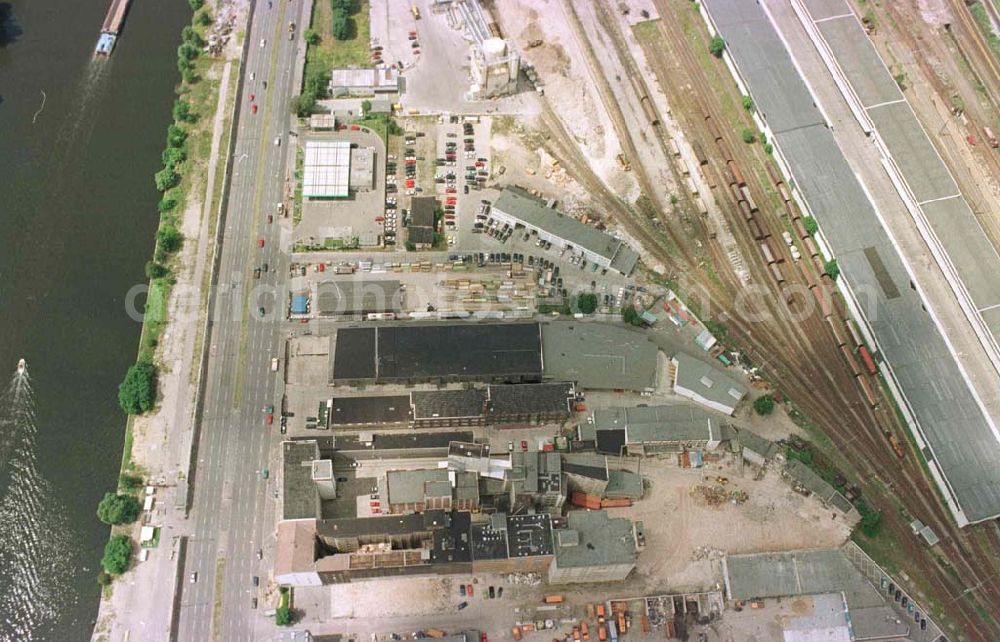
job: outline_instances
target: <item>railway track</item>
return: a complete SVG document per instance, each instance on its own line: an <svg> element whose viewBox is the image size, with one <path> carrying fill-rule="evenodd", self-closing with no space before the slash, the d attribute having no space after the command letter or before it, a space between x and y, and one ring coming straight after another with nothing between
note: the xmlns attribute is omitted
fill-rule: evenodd
<svg viewBox="0 0 1000 642"><path fill-rule="evenodd" d="M818 367L814 364L841 363L829 338L831 331L821 318L813 317L796 326L773 302L786 300L766 270L755 264L752 269L757 282L771 284L772 304L767 307L776 320L750 328L732 304L740 285L726 273L721 284L695 279L706 292L713 307L726 316L735 339L759 357L770 354L768 366L781 386L832 436L839 449L853 458L865 484L878 479L916 491L917 514L944 534L942 549L948 549L947 558L978 586L970 595L986 593L996 586L994 570L967 563L970 556L986 552L970 550L926 480L915 457L908 457L900 463L880 432L895 427L895 415L883 405L873 411L859 394L851 373L843 368ZM686 275L703 273L675 230L668 233L681 252L676 261L663 249L660 241L629 206L609 191L584 161L579 160L575 144L555 114L548 108L541 119L550 133L547 146L569 172L659 260ZM932 560L926 566L933 571L929 581L937 594L962 602L957 618L972 640L998 639L995 623L980 621L975 606L966 603L967 588ZM610 89L571 5L566 5L575 20L604 104L617 123L624 123L616 102L609 100ZM901 545L913 559L927 559L927 552L908 533L903 515L886 509L883 516L890 530L899 537ZM711 95L711 89L699 75L697 63L688 53L683 62L695 82L701 95ZM756 250L748 232L737 234L742 247L753 255ZM618 132L624 148L636 146L629 132ZM649 190L649 183L642 166L637 167L637 177ZM739 149L740 142L722 138L729 149ZM832 390L834 394L815 397L815 389ZM807 286L808 278L791 277L791 282ZM683 43L683 34L667 33L668 37ZM668 15L664 2L659 2L661 15ZM781 221L767 221L770 231ZM628 58L628 51L617 50L619 57ZM814 344L816 337L824 338L826 343ZM619 49L622 42L611 36ZM987 537L998 537L994 529ZM733 225L734 232L745 226Z"/></svg>

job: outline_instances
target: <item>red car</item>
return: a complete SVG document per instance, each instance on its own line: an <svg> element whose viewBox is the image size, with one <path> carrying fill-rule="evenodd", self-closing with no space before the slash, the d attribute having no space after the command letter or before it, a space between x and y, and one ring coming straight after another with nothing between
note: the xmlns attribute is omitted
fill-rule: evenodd
<svg viewBox="0 0 1000 642"><path fill-rule="evenodd" d="M249 98L251 103L253 103L255 100L255 94L250 94Z"/></svg>
<svg viewBox="0 0 1000 642"><path fill-rule="evenodd" d="M481 642L488 642L488 638L486 633L485 632L481 634Z"/></svg>
<svg viewBox="0 0 1000 642"><path fill-rule="evenodd" d="M256 114L257 112L257 106L255 103L251 105L252 110L252 114Z"/></svg>
<svg viewBox="0 0 1000 642"><path fill-rule="evenodd" d="M263 248L265 244L265 240L263 239L259 239L258 242L258 246L259 248Z"/></svg>
<svg viewBox="0 0 1000 642"><path fill-rule="evenodd" d="M268 213L267 219L267 223L270 224L273 222L273 215L269 214Z"/></svg>
<svg viewBox="0 0 1000 642"><path fill-rule="evenodd" d="M447 192L445 193L453 194L457 193L457 189L453 187L450 187L445 190Z"/></svg>
<svg viewBox="0 0 1000 642"><path fill-rule="evenodd" d="M522 451L527 452L528 450L528 443L526 440L522 440L521 443L521 447Z"/></svg>
<svg viewBox="0 0 1000 642"><path fill-rule="evenodd" d="M267 425L272 425L273 421L273 414L269 412L266 416L266 421Z"/></svg>
<svg viewBox="0 0 1000 642"><path fill-rule="evenodd" d="M468 584L466 588L468 597L473 597L474 593L473 586L472 584Z"/></svg>

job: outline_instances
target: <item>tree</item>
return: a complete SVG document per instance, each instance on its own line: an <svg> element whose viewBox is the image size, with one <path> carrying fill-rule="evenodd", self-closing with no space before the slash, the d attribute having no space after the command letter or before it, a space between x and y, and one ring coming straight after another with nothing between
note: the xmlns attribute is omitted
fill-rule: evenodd
<svg viewBox="0 0 1000 642"><path fill-rule="evenodd" d="M97 507L97 515L102 522L112 525L128 524L134 522L138 517L141 508L138 501L134 496L107 492Z"/></svg>
<svg viewBox="0 0 1000 642"><path fill-rule="evenodd" d="M155 184L158 191L163 192L177 185L180 181L180 176L172 167L168 167L161 170L154 175Z"/></svg>
<svg viewBox="0 0 1000 642"><path fill-rule="evenodd" d="M639 327L643 325L641 317L634 307L628 304L622 311L622 317L624 322L634 326Z"/></svg>
<svg viewBox="0 0 1000 642"><path fill-rule="evenodd" d="M169 274L168 268L161 263L154 260L149 260L145 266L145 274L150 280L161 278Z"/></svg>
<svg viewBox="0 0 1000 642"><path fill-rule="evenodd" d="M113 578L110 574L103 570L98 573L97 579L97 583L102 586L107 586L111 584Z"/></svg>
<svg viewBox="0 0 1000 642"><path fill-rule="evenodd" d="M182 30L182 41L190 44L198 48L204 47L204 41L195 29L191 26L185 26Z"/></svg>
<svg viewBox="0 0 1000 642"><path fill-rule="evenodd" d="M198 82L200 78L197 74L192 67L181 71L181 75L183 83L187 85L192 85Z"/></svg>
<svg viewBox="0 0 1000 642"><path fill-rule="evenodd" d="M361 108L364 116L368 116L371 112L372 104L370 100L363 100L361 103Z"/></svg>
<svg viewBox="0 0 1000 642"><path fill-rule="evenodd" d="M130 491L136 490L142 487L144 483L143 477L136 475L132 475L125 473L121 473L119 479L119 486L124 489Z"/></svg>
<svg viewBox="0 0 1000 642"><path fill-rule="evenodd" d="M592 293L584 293L577 296L576 301L577 308L581 313L588 314L592 314L597 309L598 299L596 294Z"/></svg>
<svg viewBox="0 0 1000 642"><path fill-rule="evenodd" d="M183 237L179 230L174 225L166 224L161 226L157 233L157 240L159 245L167 254L171 254L179 249L183 242Z"/></svg>
<svg viewBox="0 0 1000 642"><path fill-rule="evenodd" d="M292 617L291 616L291 609L287 606L280 606L276 609L275 616L275 624L279 626L287 626L291 624Z"/></svg>
<svg viewBox="0 0 1000 642"><path fill-rule="evenodd" d="M756 413L761 416L765 416L770 414L774 411L775 403L773 396L768 393L757 398L753 403L753 407Z"/></svg>
<svg viewBox="0 0 1000 642"><path fill-rule="evenodd" d="M182 76L186 73L192 72L193 68L193 63L188 59L184 57L179 57L177 61L177 67L178 71Z"/></svg>
<svg viewBox="0 0 1000 642"><path fill-rule="evenodd" d="M177 199L171 196L164 196L158 203L158 209L161 214L164 214L171 211L176 207L177 203Z"/></svg>
<svg viewBox="0 0 1000 642"><path fill-rule="evenodd" d="M350 25L347 13L344 10L335 8L332 18L332 35L338 40L346 40L350 35Z"/></svg>
<svg viewBox="0 0 1000 642"><path fill-rule="evenodd" d="M313 92L306 91L292 100L293 112L300 117L304 117L308 116L314 112L316 105L316 96Z"/></svg>
<svg viewBox="0 0 1000 642"><path fill-rule="evenodd" d="M870 506L862 499L855 500L855 506L862 517L859 526L863 534L870 538L877 537L881 529L881 513Z"/></svg>
<svg viewBox="0 0 1000 642"><path fill-rule="evenodd" d="M351 13L353 8L353 0L331 0L331 5L334 11L341 11L347 14Z"/></svg>
<svg viewBox="0 0 1000 642"><path fill-rule="evenodd" d="M101 563L106 572L112 575L118 575L123 573L127 570L132 552L132 541L127 535L114 535L108 542L105 547L105 551Z"/></svg>
<svg viewBox="0 0 1000 642"><path fill-rule="evenodd" d="M741 137L743 141L748 144L752 144L757 139L754 133L750 128L746 128L742 130Z"/></svg>
<svg viewBox="0 0 1000 642"><path fill-rule="evenodd" d="M177 51L179 60L180 59L194 60L199 54L199 48L191 43L187 42L182 42Z"/></svg>
<svg viewBox="0 0 1000 642"><path fill-rule="evenodd" d="M770 143L765 143L763 147L765 153L769 155L773 154L773 145Z"/></svg>
<svg viewBox="0 0 1000 642"><path fill-rule="evenodd" d="M838 263L836 259L832 259L825 263L825 273L829 275L835 282L839 276L840 272Z"/></svg>
<svg viewBox="0 0 1000 642"><path fill-rule="evenodd" d="M187 138L187 133L185 129L179 125L173 124L168 127L167 144L171 147L179 147L183 146Z"/></svg>
<svg viewBox="0 0 1000 642"><path fill-rule="evenodd" d="M721 36L717 35L711 39L709 46L709 50L711 54L720 59L725 48L726 44L724 39Z"/></svg>
<svg viewBox="0 0 1000 642"><path fill-rule="evenodd" d="M204 0L188 0L188 3L192 11L198 11L204 4Z"/></svg>
<svg viewBox="0 0 1000 642"><path fill-rule="evenodd" d="M804 228L809 235L815 235L818 231L818 225L814 218L810 216L806 216L808 217L803 217L802 221Z"/></svg>
<svg viewBox="0 0 1000 642"><path fill-rule="evenodd" d="M742 98L742 104L745 110L749 112L753 112L755 108L753 100L749 95L744 95Z"/></svg>
<svg viewBox="0 0 1000 642"><path fill-rule="evenodd" d="M154 405L156 390L156 369L153 363L147 359L143 359L130 367L119 387L119 402L122 409L129 414L141 414L151 409Z"/></svg>
<svg viewBox="0 0 1000 642"><path fill-rule="evenodd" d="M173 118L178 122L193 122L194 117L189 104L185 101L180 99L176 99L172 111Z"/></svg>
<svg viewBox="0 0 1000 642"><path fill-rule="evenodd" d="M305 30L304 35L304 39L307 44L312 45L316 45L320 42L320 37L318 33L313 29L310 28Z"/></svg>
<svg viewBox="0 0 1000 642"><path fill-rule="evenodd" d="M169 147L162 152L161 157L164 167L172 168L186 160L186 151L181 147Z"/></svg>

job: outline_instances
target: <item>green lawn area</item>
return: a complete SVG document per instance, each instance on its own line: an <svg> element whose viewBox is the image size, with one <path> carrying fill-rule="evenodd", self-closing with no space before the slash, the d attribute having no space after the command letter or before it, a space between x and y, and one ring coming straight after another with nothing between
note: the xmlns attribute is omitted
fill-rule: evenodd
<svg viewBox="0 0 1000 642"><path fill-rule="evenodd" d="M308 79L316 76L327 77L333 68L352 67L370 67L370 13L368 0L355 0L349 22L350 30L348 39L341 41L332 37L332 5L330 0L315 0L310 27L321 37L319 43L308 47L304 78Z"/></svg>

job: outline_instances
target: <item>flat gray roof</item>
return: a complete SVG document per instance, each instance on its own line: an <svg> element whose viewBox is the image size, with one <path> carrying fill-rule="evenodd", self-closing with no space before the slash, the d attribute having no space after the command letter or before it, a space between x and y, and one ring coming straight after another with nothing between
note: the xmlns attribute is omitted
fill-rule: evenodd
<svg viewBox="0 0 1000 642"><path fill-rule="evenodd" d="M544 202L517 188L505 188L494 203L493 208L532 226L543 230L570 243L575 246L611 260L611 267L625 274L630 274L639 257L625 242L606 233L546 206Z"/></svg>
<svg viewBox="0 0 1000 642"><path fill-rule="evenodd" d="M594 427L596 431L624 429L626 434L626 443L647 443L721 440L721 430L716 419L707 413L695 408L679 405L664 406L627 407L600 409L595 410L592 415Z"/></svg>
<svg viewBox="0 0 1000 642"><path fill-rule="evenodd" d="M312 479L312 462L320 458L318 443L312 440L282 442L282 520L313 519L320 517L320 501L318 491Z"/></svg>
<svg viewBox="0 0 1000 642"><path fill-rule="evenodd" d="M352 279L348 280L333 280L321 282L317 286L317 309L320 315L347 315L369 313L399 312L402 307L402 292L399 280L383 280L361 281Z"/></svg>
<svg viewBox="0 0 1000 642"><path fill-rule="evenodd" d="M746 395L747 390L742 384L721 371L702 361L679 351L672 358L677 361L677 371L676 378L677 384L694 391L706 399L729 406L734 406Z"/></svg>
<svg viewBox="0 0 1000 642"><path fill-rule="evenodd" d="M857 179L825 125L800 126L802 121L784 116L788 104L795 104L813 115L816 123L823 122L806 86L760 5L740 0L705 0L703 4L719 27L760 111L767 119L783 156L788 160L797 187L819 223L839 262L842 277L859 296L858 302L877 339L879 351L891 367L928 447L923 454L948 480L942 489L952 498L966 521L975 522L1000 515L1000 445L962 376L956 362L917 293L909 287L909 275ZM778 75L784 81L778 86L772 80Z"/></svg>
<svg viewBox="0 0 1000 642"><path fill-rule="evenodd" d="M634 563L637 553L632 522L624 518L611 518L605 510L588 511L584 510L575 510L567 514L567 528L554 531L556 543L555 549L556 563L561 568L600 566ZM575 532L575 537L570 531Z"/></svg>
<svg viewBox="0 0 1000 642"><path fill-rule="evenodd" d="M733 555L726 557L730 588L734 599L745 600L843 592L850 608L880 607L883 603L880 595L842 552L834 549L777 553Z"/></svg>
<svg viewBox="0 0 1000 642"><path fill-rule="evenodd" d="M414 503L423 501L428 496L451 496L451 486L449 482L449 470L442 469L394 470L387 471L386 475L388 490L388 504ZM444 483L443 487L435 486ZM441 491L446 489L446 493Z"/></svg>
<svg viewBox="0 0 1000 642"><path fill-rule="evenodd" d="M655 387L658 348L644 333L616 325L610 325L594 322L570 321L554 321L542 325L542 338L544 371L547 378L574 381L583 388L598 389L626 389L640 392Z"/></svg>

